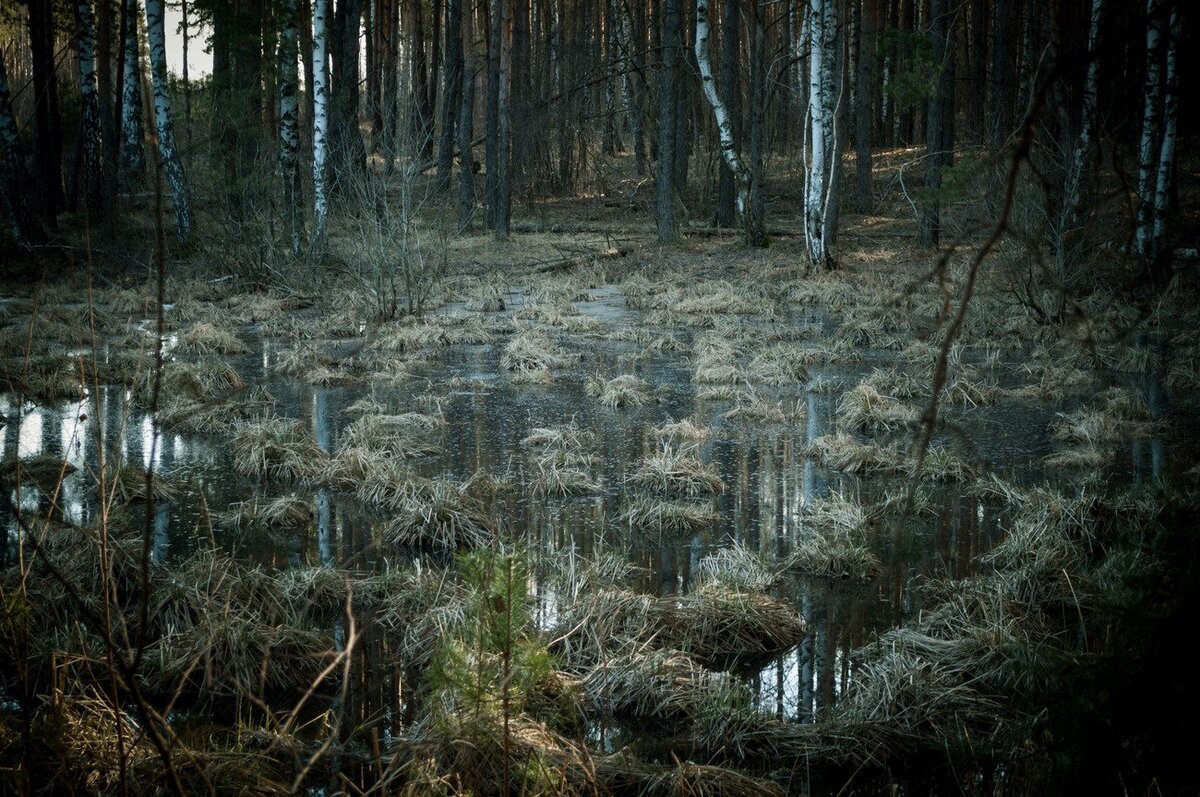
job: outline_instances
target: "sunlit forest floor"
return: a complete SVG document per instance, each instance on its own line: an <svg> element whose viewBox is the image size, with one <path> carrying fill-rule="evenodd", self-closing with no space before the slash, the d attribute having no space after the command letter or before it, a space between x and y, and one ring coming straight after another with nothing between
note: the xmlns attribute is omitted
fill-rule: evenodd
<svg viewBox="0 0 1200 797"><path fill-rule="evenodd" d="M807 274L797 164L774 163L767 191L771 247L747 250L734 231L713 230L697 190L675 247L655 244L653 183L620 163L585 196L517 204L509 242L479 230L458 237L451 202L419 201L410 225L389 214L336 215L322 262L291 262L280 236L201 219L206 243L168 247L160 314L149 206L117 235L65 224L62 245L22 264L29 281L6 285L0 308L0 412L5 533L0 544L0 780L36 790L257 793L661 794L1182 792L1197 784L1187 753L1200 716L1186 651L1197 617L1197 547L1193 532L1200 470L1200 312L1193 264L1182 261L1170 285L1148 286L1136 278L1117 184L1103 186L1066 294L1057 289L1038 234L1010 234L985 261L957 330L970 264L1005 197L983 160L944 199L946 256L916 246L917 150L877 153L875 214L842 216L837 271ZM1014 230L1036 230L1037 201L1024 186L1014 201ZM1180 177L1183 240L1196 217L1195 180Z"/></svg>

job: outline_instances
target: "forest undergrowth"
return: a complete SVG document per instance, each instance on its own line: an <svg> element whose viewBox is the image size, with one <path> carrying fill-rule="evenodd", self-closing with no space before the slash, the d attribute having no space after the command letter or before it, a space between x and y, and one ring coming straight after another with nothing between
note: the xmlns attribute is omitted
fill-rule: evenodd
<svg viewBox="0 0 1200 797"><path fill-rule="evenodd" d="M770 248L754 249L697 222L674 248L652 244L643 186L616 179L603 196L518 209L512 242L440 235L436 209L426 215L421 300L356 276L355 225L333 223L323 271L304 263L260 269L244 248L194 245L167 262L162 287L121 241L84 237L60 256L89 264L10 286L0 309L0 385L4 392L0 511L6 522L0 582L0 774L5 791L109 793L648 794L1185 792L1198 782L1187 753L1200 707L1185 651L1200 611L1196 538L1200 302L1187 267L1150 299L1102 218L1091 227L1092 255L1067 302L1026 241L1008 237L988 259L960 330L947 337L986 215L971 190L942 209L959 234L945 260L917 247L903 182L910 151L877 155L876 179L889 204L869 217L843 217L838 270L805 275L800 198L775 185ZM797 720L765 707L756 674L817 631L798 594L855 594L883 604L899 579L911 609L846 651L838 697ZM787 532L772 538L731 528L727 496L738 491L714 452L751 434L799 435L795 460L828 480L785 510ZM502 466L458 473L439 458L462 421L449 407L463 394L482 404L497 394L530 398L528 423ZM900 527L919 546L965 498L995 525L960 571L897 569L886 530ZM525 523L531 507L600 506L600 529L587 546L550 544ZM637 451L612 452L587 422L536 415L537 402L558 393L588 404L601 426L636 416ZM161 451L174 438L221 452L210 469L164 466ZM665 588L646 573L665 551L696 551L692 568ZM995 409L1038 442L1033 452L976 419ZM321 424L319 403L333 396L343 424ZM246 485L246 498L231 502L213 481ZM932 406L939 408L928 446L919 444ZM450 368L472 352L488 367ZM947 369L937 396L930 395L940 360Z"/></svg>

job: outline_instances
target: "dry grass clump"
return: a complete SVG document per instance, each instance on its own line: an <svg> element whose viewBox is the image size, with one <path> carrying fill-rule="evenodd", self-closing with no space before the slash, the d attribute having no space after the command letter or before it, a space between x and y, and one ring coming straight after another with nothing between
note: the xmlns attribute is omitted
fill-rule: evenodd
<svg viewBox="0 0 1200 797"><path fill-rule="evenodd" d="M598 589L583 592L578 599L562 607L549 647L567 666L585 668L593 666L609 657L612 653L655 638L657 632L652 623L656 598L628 590L602 586Z"/></svg>
<svg viewBox="0 0 1200 797"><path fill-rule="evenodd" d="M970 481L975 475L975 467L944 446L930 446L926 451L920 474L916 474L916 469L919 458L914 451L903 464L902 469L912 475L918 475L924 479L942 483Z"/></svg>
<svg viewBox="0 0 1200 797"><path fill-rule="evenodd" d="M250 348L231 331L209 322L200 322L191 325L179 333L177 350L203 356L215 354L245 354L250 352Z"/></svg>
<svg viewBox="0 0 1200 797"><path fill-rule="evenodd" d="M620 522L642 529L666 534L679 535L694 534L719 522L720 518L710 503L677 499L666 499L647 496L638 496L629 498L619 518Z"/></svg>
<svg viewBox="0 0 1200 797"><path fill-rule="evenodd" d="M760 593L732 590L714 586L707 586L685 595L661 598L656 603L652 612L663 646L671 646L691 655L703 663L717 667L757 662L786 651L797 645L807 631L807 623L801 615L785 602Z"/></svg>
<svg viewBox="0 0 1200 797"><path fill-rule="evenodd" d="M494 541L498 533L495 525L481 504L464 492L459 486L442 479L426 479L414 477L392 496L389 506L394 514L381 532L386 543L398 547L447 551L463 550L488 545Z"/></svg>
<svg viewBox="0 0 1200 797"><path fill-rule="evenodd" d="M236 428L231 444L233 450L236 470L242 474L262 479L278 479L284 481L315 481L329 464L329 457L317 444L306 427L300 421L279 417L268 417L260 420L241 423Z"/></svg>
<svg viewBox="0 0 1200 797"><path fill-rule="evenodd" d="M736 405L723 413L722 418L728 421L740 421L766 424L791 422L800 424L806 413L806 404L798 402L786 404L782 402L765 399L753 391L736 391L732 397Z"/></svg>
<svg viewBox="0 0 1200 797"><path fill-rule="evenodd" d="M147 492L147 470L134 464L124 463L113 469L108 475L107 486L120 503L129 503L135 501L145 501L152 494L156 502L169 502L177 500L182 492L182 487L178 481L164 476L159 473L153 473L150 485L150 493Z"/></svg>
<svg viewBox="0 0 1200 797"><path fill-rule="evenodd" d="M579 355L568 353L545 333L535 329L530 329L518 334L507 344L501 357L501 366L507 370L517 372L531 372L548 371L570 367L578 361Z"/></svg>
<svg viewBox="0 0 1200 797"><path fill-rule="evenodd" d="M805 382L808 378L808 372L805 363L805 347L781 343L772 345L754 355L751 359L747 368L747 374L750 381L776 386L794 385Z"/></svg>
<svg viewBox="0 0 1200 797"><path fill-rule="evenodd" d="M946 402L953 405L974 407L992 404L1002 395L1003 391L991 380L985 377L976 370L968 368L960 368L943 388L942 397Z"/></svg>
<svg viewBox="0 0 1200 797"><path fill-rule="evenodd" d="M410 459L436 453L442 449L430 437L435 432L445 426L445 419L440 413L430 414L415 412L406 412L398 414L366 414L350 423L344 430L341 447L342 451L356 449L382 453L398 459Z"/></svg>
<svg viewBox="0 0 1200 797"><path fill-rule="evenodd" d="M622 407L638 407L651 403L653 398L650 385L635 375L623 374L609 380L598 378L588 380L587 387L588 394L595 397L602 406L614 409Z"/></svg>
<svg viewBox="0 0 1200 797"><path fill-rule="evenodd" d="M535 470L532 480L532 486L535 494L564 496L603 492L603 483L595 474L595 457L585 450L585 445L591 441L591 435L583 431L573 422L565 426L555 428L541 427L533 429L521 443L530 450L531 459Z"/></svg>
<svg viewBox="0 0 1200 797"><path fill-rule="evenodd" d="M749 380L738 364L739 351L727 339L710 335L698 338L694 345L694 370L692 381L699 384L746 384Z"/></svg>
<svg viewBox="0 0 1200 797"><path fill-rule="evenodd" d="M690 419L686 419L676 422L669 422L651 429L651 435L664 444L698 442L708 439L711 435L711 430L697 425Z"/></svg>
<svg viewBox="0 0 1200 797"><path fill-rule="evenodd" d="M909 427L917 421L919 414L916 409L905 404L894 397L881 394L869 381L863 381L843 395L839 402L837 411L839 425L845 429L867 431L891 431L896 429Z"/></svg>
<svg viewBox="0 0 1200 797"><path fill-rule="evenodd" d="M473 285L467 293L466 305L469 310L489 313L500 312L507 309L505 298L507 291L507 287L502 281L494 280L482 280Z"/></svg>
<svg viewBox="0 0 1200 797"><path fill-rule="evenodd" d="M697 575L699 583L707 585L715 585L735 590L762 591L769 589L779 581L781 575L780 571L767 565L762 557L736 540L732 545L718 549L700 559Z"/></svg>
<svg viewBox="0 0 1200 797"><path fill-rule="evenodd" d="M50 493L57 489L63 480L78 469L68 461L50 455L32 455L20 458L9 456L0 462L0 475L24 483L32 483L44 492Z"/></svg>
<svg viewBox="0 0 1200 797"><path fill-rule="evenodd" d="M729 674L708 670L686 654L673 650L651 649L604 660L589 670L582 679L582 689L591 710L602 715L656 723L685 721L696 716L702 708L715 700L725 699L735 688Z"/></svg>
<svg viewBox="0 0 1200 797"><path fill-rule="evenodd" d="M425 668L443 642L462 630L469 620L469 597L460 583L447 572L434 569L394 570L377 577L382 583L373 590L378 594L376 621L390 634L393 653L398 663L407 668Z"/></svg>
<svg viewBox="0 0 1200 797"><path fill-rule="evenodd" d="M746 283L735 285L722 281L715 282L702 282L688 287L671 304L671 309L682 314L711 316L716 315L773 315L775 308L773 302L762 289L754 285Z"/></svg>
<svg viewBox="0 0 1200 797"><path fill-rule="evenodd" d="M627 483L664 495L693 497L718 493L725 489L725 485L712 467L700 461L698 444L672 445L664 443L654 452L645 457L636 471L627 478Z"/></svg>
<svg viewBox="0 0 1200 797"><path fill-rule="evenodd" d="M901 454L893 447L885 447L875 443L864 443L845 433L841 432L833 435L825 435L814 440L806 447L805 454L818 460L821 464L834 470L853 473L892 472L898 468L901 460Z"/></svg>
<svg viewBox="0 0 1200 797"><path fill-rule="evenodd" d="M352 593L357 602L365 603L375 596L361 594L368 591L360 588L359 580L347 571L325 566L310 566L306 567L291 567L281 572L277 577L282 598L292 611L316 619L326 619L345 611L348 596Z"/></svg>
<svg viewBox="0 0 1200 797"><path fill-rule="evenodd" d="M879 560L871 550L857 541L856 536L847 528L835 526L815 526L802 531L792 551L784 561L783 566L785 570L806 576L818 578L844 578L864 581L872 578L880 571L881 565Z"/></svg>
<svg viewBox="0 0 1200 797"><path fill-rule="evenodd" d="M305 527L313 519L313 510L310 502L301 498L295 494L291 494L273 499L253 499L233 505L229 511L218 515L219 520L236 528L247 528L255 526L263 526L275 529L296 529Z"/></svg>
<svg viewBox="0 0 1200 797"><path fill-rule="evenodd" d="M869 519L865 508L857 501L834 490L827 497L810 500L801 508L800 522L804 528L836 529L855 534L865 528Z"/></svg>

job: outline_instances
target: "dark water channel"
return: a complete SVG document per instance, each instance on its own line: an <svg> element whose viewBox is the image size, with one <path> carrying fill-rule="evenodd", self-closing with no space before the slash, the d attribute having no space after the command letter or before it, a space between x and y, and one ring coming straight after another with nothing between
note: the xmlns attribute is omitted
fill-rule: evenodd
<svg viewBox="0 0 1200 797"><path fill-rule="evenodd" d="M551 385L514 384L499 365L504 336L492 344L446 346L431 354L430 365L397 386L314 387L278 375L272 366L291 343L267 338L251 327L242 335L254 352L230 359L249 384L262 384L280 400L275 412L303 420L326 450L337 450L351 404L369 394L391 412L440 406L447 424L434 433L439 451L415 465L423 474L463 481L480 469L509 477L519 487L502 506L504 528L531 551L537 621L549 628L560 608L552 577L581 557L616 551L638 566L638 589L659 595L693 590L701 558L736 541L774 561L786 555L803 532L801 508L835 490L870 505L909 483L901 477L861 477L830 471L804 455L807 443L834 430L838 392L777 389L776 398L803 407L799 422L759 423L723 419L730 403L700 401L685 354L639 357L640 346L599 336L566 338L566 347L583 354L578 366L555 374ZM282 490L236 475L228 443L219 438L163 432L154 446L151 417L134 408L120 386L103 386L97 398L55 406L17 405L13 396L0 396L0 411L9 421L0 431L3 456L54 455L79 469L63 483L58 503L71 519L88 520L97 510L92 476L98 461L95 432L101 428L110 454L184 482L182 498L159 508L153 557L161 563L176 560L215 537L218 543L263 566L334 565L355 556L379 536L368 515L348 497L322 491L313 498L314 520L300 533L262 538L210 523L211 516L253 496L276 497ZM998 538L996 511L959 485L933 485L937 511L918 518L891 515L869 525L869 543L883 567L868 584L845 579L786 578L774 592L808 618L810 631L802 644L752 675L752 687L764 711L799 720L836 701L852 676L851 651L922 609L920 585L926 578L966 576ZM685 418L713 431L700 450L728 487L716 499L722 523L685 539L653 539L619 521L623 483L654 444L649 429L668 420ZM1043 403L946 408L946 420L962 451L981 468L1023 481L1047 479L1039 461L1055 448L1046 431L1055 413ZM520 442L533 428L574 423L591 435L606 493L565 499L535 497L528 489L528 457ZM633 409L607 409L586 393L586 378L633 372L660 390L661 402ZM610 329L624 329L641 322L615 289L606 287L575 307ZM1135 441L1126 453L1127 478L1143 479L1161 472L1171 452L1163 439ZM828 366L811 369L847 389L889 355L869 353L854 367ZM46 497L28 488L21 493L22 511L44 510ZM6 520L5 559L16 549L17 528ZM520 294L513 294L507 314L520 306ZM440 313L463 313L452 305Z"/></svg>

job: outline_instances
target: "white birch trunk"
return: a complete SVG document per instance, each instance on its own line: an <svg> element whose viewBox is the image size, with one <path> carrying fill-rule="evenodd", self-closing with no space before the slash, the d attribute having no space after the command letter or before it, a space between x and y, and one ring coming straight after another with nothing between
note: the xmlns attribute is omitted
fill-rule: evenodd
<svg viewBox="0 0 1200 797"><path fill-rule="evenodd" d="M807 136L810 148L805 177L805 228L810 265L831 268L833 264L833 247L836 242L839 139L836 122L841 103L837 71L839 56L837 45L837 13L834 0L814 0L807 18L810 43L808 122Z"/></svg>
<svg viewBox="0 0 1200 797"><path fill-rule="evenodd" d="M750 174L736 151L731 123L725 106L718 93L708 54L709 24L708 17L709 9L708 0L696 0L696 27L695 52L704 93L713 112L718 132L722 158L733 175L737 186L736 203L737 214L749 239L751 222L748 213L749 204Z"/></svg>
<svg viewBox="0 0 1200 797"><path fill-rule="evenodd" d="M125 38L122 44L124 51L124 62L122 80L122 117L121 154L123 167L130 173L140 175L144 168L144 152L142 140L142 100L139 88L139 51L137 30L139 13L137 0L125 0L127 21Z"/></svg>
<svg viewBox="0 0 1200 797"><path fill-rule="evenodd" d="M298 44L297 0L283 0L280 10L283 20L279 48L280 67L279 74L280 170L284 214L288 216L292 245L293 256L297 257L301 254L302 228L298 192L299 113L297 92L298 72L297 66Z"/></svg>
<svg viewBox="0 0 1200 797"><path fill-rule="evenodd" d="M1174 157L1178 109L1176 61L1177 44L1180 34L1177 8L1172 8L1169 22L1166 61L1166 83L1162 106L1162 137L1155 184L1152 238L1153 242L1153 253L1156 259L1163 258L1166 247L1166 224L1170 201L1170 189Z"/></svg>
<svg viewBox="0 0 1200 797"><path fill-rule="evenodd" d="M187 240L191 231L191 213L183 166L178 153L170 113L167 78L167 63L165 51L164 13L163 0L146 0L146 17L150 54L155 120L159 154L172 195L176 220L177 234L181 240Z"/></svg>
<svg viewBox="0 0 1200 797"><path fill-rule="evenodd" d="M1160 16L1162 0L1147 0L1146 6L1148 18L1146 42L1147 66L1142 134L1139 147L1138 208L1135 241L1138 252L1144 262L1149 263L1153 260L1152 245L1154 200L1157 157L1161 138L1160 68L1158 55L1161 35L1161 21L1155 17Z"/></svg>
<svg viewBox="0 0 1200 797"><path fill-rule="evenodd" d="M319 246L324 240L327 231L328 213L328 187L326 177L328 154L328 134L329 112L328 107L327 40L327 21L329 0L313 0L313 81L314 100L313 167L314 189L314 241Z"/></svg>
<svg viewBox="0 0 1200 797"><path fill-rule="evenodd" d="M86 189L87 204L91 210L99 210L102 193L101 134L98 89L95 62L95 41L94 20L90 0L79 0L76 4L78 71L80 80L83 173Z"/></svg>

